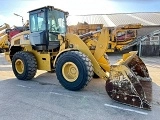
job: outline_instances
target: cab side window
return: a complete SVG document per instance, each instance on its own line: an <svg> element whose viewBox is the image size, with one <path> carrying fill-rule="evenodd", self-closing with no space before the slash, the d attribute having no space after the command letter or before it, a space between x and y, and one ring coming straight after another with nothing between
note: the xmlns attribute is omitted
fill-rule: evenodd
<svg viewBox="0 0 160 120"><path fill-rule="evenodd" d="M44 12L39 12L41 13L38 13L30 15L30 21L31 19L30 24L31 24L30 27L31 32L35 32L42 31L46 29L45 18L44 19L45 15L44 17Z"/></svg>

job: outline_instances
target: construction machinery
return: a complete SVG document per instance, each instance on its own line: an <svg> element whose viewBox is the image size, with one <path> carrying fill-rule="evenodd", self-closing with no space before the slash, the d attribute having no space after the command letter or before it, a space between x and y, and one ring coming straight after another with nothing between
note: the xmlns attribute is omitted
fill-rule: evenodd
<svg viewBox="0 0 160 120"><path fill-rule="evenodd" d="M130 24L120 25L116 27L112 28L107 28L108 29L109 29L110 38L108 42L108 49L106 49L107 54L108 53L117 51L121 51L128 48L132 47L131 44L133 42L135 43L137 36L137 29L139 29L143 26L141 24L137 23L133 24ZM68 26L67 31L69 33L73 33L82 36L87 37L91 35L95 38L93 39L98 39L99 35L100 32L103 27L106 28L106 27L103 26L103 24L89 24L86 22L82 23L78 23L77 25L74 25ZM130 44L130 46L129 47L125 47L128 46L128 45ZM94 33L94 37L93 35Z"/></svg>
<svg viewBox="0 0 160 120"><path fill-rule="evenodd" d="M28 22L28 21L21 27L15 27L17 26L10 27L10 25L6 23L4 23L4 24L0 26L0 52L8 51L9 49L9 47L12 37L21 32L25 31L29 29Z"/></svg>
<svg viewBox="0 0 160 120"><path fill-rule="evenodd" d="M4 25L0 26L0 32L1 30L0 35L0 52L3 52L4 49L8 49L9 48L8 43L9 39L8 41L7 29L10 29L10 26L9 25L5 23Z"/></svg>
<svg viewBox="0 0 160 120"><path fill-rule="evenodd" d="M103 29L99 31L98 39L93 39L95 34L87 35L86 34L79 36L75 34L66 33L66 19L69 13L62 10L54 8L53 6L47 6L30 11L29 12L29 30L21 32L15 35L11 38L9 47L8 51L5 51L5 56L8 61L12 62L12 68L15 75L19 80L28 80L32 79L35 75L37 70L42 70L51 71L55 68L57 78L63 87L69 90L75 91L80 90L86 86L92 78L94 72L96 74L102 79L106 80L106 91L111 99L126 104L149 110L151 109L150 101L151 95L148 94L151 89L151 79L149 76L148 70L142 60L137 56L137 52L135 51L124 54L121 60L119 60L116 64L112 65L109 64L109 59L105 57L109 42L111 37L108 29Z"/></svg>

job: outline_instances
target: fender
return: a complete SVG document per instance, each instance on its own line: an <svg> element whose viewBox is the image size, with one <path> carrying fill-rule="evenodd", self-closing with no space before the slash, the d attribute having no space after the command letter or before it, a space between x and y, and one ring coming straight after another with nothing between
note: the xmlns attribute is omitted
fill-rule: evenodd
<svg viewBox="0 0 160 120"><path fill-rule="evenodd" d="M56 56L53 63L53 66L55 66L57 60L60 55L66 52L71 51L78 51L78 49L70 48L62 50L56 55Z"/></svg>

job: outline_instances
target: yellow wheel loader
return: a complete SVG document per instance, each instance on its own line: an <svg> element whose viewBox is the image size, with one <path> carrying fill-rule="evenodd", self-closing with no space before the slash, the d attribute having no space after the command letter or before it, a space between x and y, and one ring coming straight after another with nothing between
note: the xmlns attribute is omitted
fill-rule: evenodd
<svg viewBox="0 0 160 120"><path fill-rule="evenodd" d="M4 24L0 26L0 53L6 51L8 51L9 47L12 37L21 32L25 31L29 29L28 22L27 20L27 23L24 24L23 27L17 27L15 26L11 27L6 23L4 23Z"/></svg>
<svg viewBox="0 0 160 120"><path fill-rule="evenodd" d="M8 49L9 48L8 43L8 35L6 33L7 29L10 29L10 26L9 25L5 23L4 25L0 26L0 32L1 30L0 35L0 53L1 53L5 50L3 49Z"/></svg>
<svg viewBox="0 0 160 120"><path fill-rule="evenodd" d="M6 59L12 62L13 71L16 77L20 80L28 80L32 79L35 75L37 70L42 70L51 71L55 68L57 77L62 86L69 90L75 91L80 90L86 86L92 78L94 72L102 79L106 80L106 91L111 99L122 103L141 108L151 110L150 100L151 96L147 90L151 88L151 80L149 76L148 71L145 65L140 58L136 54L138 52L131 52L123 55L123 58L113 65L109 65L109 61L106 57L106 51L108 48L108 43L110 39L110 35L108 29L101 29L98 39L91 39L93 35L91 35L85 39L81 39L86 36L80 36L73 34L66 33L66 18L68 15L68 13L62 10L54 8L53 6L48 6L29 11L29 26L30 30L19 33L12 37L9 49L5 54ZM147 85L148 89L145 89Z"/></svg>

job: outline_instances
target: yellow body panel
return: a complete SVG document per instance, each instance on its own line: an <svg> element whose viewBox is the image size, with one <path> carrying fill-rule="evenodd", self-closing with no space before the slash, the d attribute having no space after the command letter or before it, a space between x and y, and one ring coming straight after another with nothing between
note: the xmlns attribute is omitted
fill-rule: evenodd
<svg viewBox="0 0 160 120"><path fill-rule="evenodd" d="M11 45L12 47L15 46L21 46L23 49L23 51L27 51L32 53L32 55L33 53L37 61L37 69L42 70L51 71L51 56L49 52L44 52L46 53L35 51L37 50L33 50L29 40L25 40L24 37L25 34L29 34L31 32L27 31L23 31L25 32L22 32L14 36L11 41ZM8 54L6 54L7 60L8 58Z"/></svg>
<svg viewBox="0 0 160 120"><path fill-rule="evenodd" d="M95 51L94 56L97 61L103 56L105 52L108 48L109 35L109 31L107 29L103 29L102 28L101 33L98 39L98 42L97 42Z"/></svg>
<svg viewBox="0 0 160 120"><path fill-rule="evenodd" d="M51 58L50 53L43 53L33 50L31 46L22 45L21 47L23 47L23 51L27 51L31 53L35 56L37 63L37 68L38 70L42 70L51 71ZM10 52L5 52L5 57L8 62L11 62L10 56Z"/></svg>
<svg viewBox="0 0 160 120"><path fill-rule="evenodd" d="M128 64L128 62L130 62L133 58L134 57L136 56L137 52L138 51L131 51L131 52L124 54L123 55L122 59L119 60L115 65Z"/></svg>
<svg viewBox="0 0 160 120"><path fill-rule="evenodd" d="M6 34L0 37L0 48L9 48L8 41L8 35Z"/></svg>
<svg viewBox="0 0 160 120"><path fill-rule="evenodd" d="M114 52L114 49L107 49L106 52Z"/></svg>
<svg viewBox="0 0 160 120"><path fill-rule="evenodd" d="M105 59L103 55L98 61L99 65L107 72L110 72L110 65L109 60L106 60L106 57Z"/></svg>
<svg viewBox="0 0 160 120"><path fill-rule="evenodd" d="M51 71L51 58L50 53L44 53L33 50L31 46L22 46L24 47L24 51L27 51L32 53L32 55L33 53L37 61L37 69L42 70Z"/></svg>
<svg viewBox="0 0 160 120"><path fill-rule="evenodd" d="M26 31L22 32L14 36L11 41L11 46L15 46L24 45L30 45L30 41L29 40L25 40L24 37L25 34L29 34L31 32L29 31Z"/></svg>
<svg viewBox="0 0 160 120"><path fill-rule="evenodd" d="M46 53L42 53L35 51L31 51L31 53L33 53L37 61L37 66L39 67L36 67L40 70L52 71L51 70L51 61L50 58L51 60L50 55L49 53L44 54Z"/></svg>
<svg viewBox="0 0 160 120"><path fill-rule="evenodd" d="M61 54L68 51L72 51L73 50L74 51L78 49L70 48L64 49L60 48L60 50L58 54L56 56L53 63L53 67L54 65L55 67L56 61Z"/></svg>

